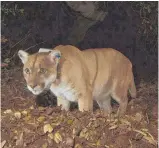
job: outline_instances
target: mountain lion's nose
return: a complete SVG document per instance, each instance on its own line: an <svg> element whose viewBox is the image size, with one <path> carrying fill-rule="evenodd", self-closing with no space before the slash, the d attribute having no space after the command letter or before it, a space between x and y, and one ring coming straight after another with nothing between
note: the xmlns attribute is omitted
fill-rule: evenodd
<svg viewBox="0 0 159 148"><path fill-rule="evenodd" d="M38 85L36 84L30 84L30 87L33 89Z"/></svg>

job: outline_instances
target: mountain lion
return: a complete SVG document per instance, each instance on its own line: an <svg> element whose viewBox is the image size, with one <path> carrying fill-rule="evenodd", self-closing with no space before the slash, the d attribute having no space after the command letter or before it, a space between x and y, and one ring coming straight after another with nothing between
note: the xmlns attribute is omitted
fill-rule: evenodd
<svg viewBox="0 0 159 148"><path fill-rule="evenodd" d="M119 116L123 115L126 111L128 100L127 96L129 91L131 97L136 98L136 89L132 69L132 65L128 58L118 51L111 48L93 49L89 49L82 51L75 47L70 45L60 45L52 49L48 49L40 48L39 52L31 55L23 50L19 50L18 54L24 65L23 70L24 77L26 81L28 89L34 94L37 95L45 90L49 89L58 97L57 104L58 106L62 105L62 109L69 110L70 106L70 102L78 102L78 106L80 111L93 111L93 100L96 100L100 108L106 112L106 113L110 114L112 110L111 103L111 98L115 99L119 104L119 108L117 114Z"/></svg>

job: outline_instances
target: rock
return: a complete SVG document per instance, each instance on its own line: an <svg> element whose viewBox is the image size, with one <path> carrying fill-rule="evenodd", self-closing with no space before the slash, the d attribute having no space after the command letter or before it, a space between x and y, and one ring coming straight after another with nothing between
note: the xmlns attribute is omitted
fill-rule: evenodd
<svg viewBox="0 0 159 148"><path fill-rule="evenodd" d="M138 112L137 114L136 112L135 118L137 122L140 122L142 120L143 116L142 112Z"/></svg>

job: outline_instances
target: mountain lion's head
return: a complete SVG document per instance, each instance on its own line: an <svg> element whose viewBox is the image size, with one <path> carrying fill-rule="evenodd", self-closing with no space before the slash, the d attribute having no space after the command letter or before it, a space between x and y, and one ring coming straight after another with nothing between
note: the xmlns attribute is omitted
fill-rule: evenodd
<svg viewBox="0 0 159 148"><path fill-rule="evenodd" d="M31 55L28 53L22 50L19 50L18 55L24 65L23 70L23 74L27 84L28 89L34 94L37 95L41 93L46 89L49 89L53 81L54 82L56 80L57 76L57 66L61 55L60 51L56 50L43 49L41 48L38 53L33 54Z"/></svg>

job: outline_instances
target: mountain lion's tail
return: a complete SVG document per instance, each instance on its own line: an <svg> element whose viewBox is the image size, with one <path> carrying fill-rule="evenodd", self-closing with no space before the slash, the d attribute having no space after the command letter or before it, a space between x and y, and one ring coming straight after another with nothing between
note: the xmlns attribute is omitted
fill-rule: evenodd
<svg viewBox="0 0 159 148"><path fill-rule="evenodd" d="M130 75L132 75L131 78L132 76L129 88L129 92L132 98L136 98L136 86L135 85L133 73Z"/></svg>

